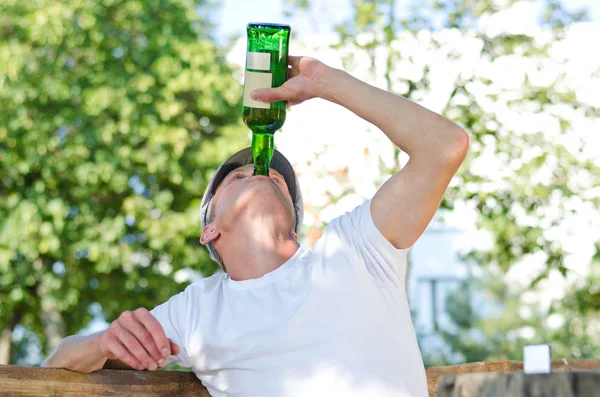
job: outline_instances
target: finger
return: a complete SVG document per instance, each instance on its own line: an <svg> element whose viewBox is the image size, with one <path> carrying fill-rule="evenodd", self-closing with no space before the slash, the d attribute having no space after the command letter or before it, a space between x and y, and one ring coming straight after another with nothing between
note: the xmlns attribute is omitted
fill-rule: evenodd
<svg viewBox="0 0 600 397"><path fill-rule="evenodd" d="M128 330L117 323L115 326L115 332L116 336L121 344L138 360L144 365L144 367L150 370L155 370L158 366L157 362L151 357L145 349L140 343L135 336L128 331Z"/></svg>
<svg viewBox="0 0 600 397"><path fill-rule="evenodd" d="M286 81L291 79L300 75L299 63L301 57L291 57L296 59L288 60L288 67L286 77Z"/></svg>
<svg viewBox="0 0 600 397"><path fill-rule="evenodd" d="M255 90L250 93L251 98L255 100L268 103L287 100L291 95L290 90L285 86L281 86L276 88L269 88L259 89Z"/></svg>
<svg viewBox="0 0 600 397"><path fill-rule="evenodd" d="M170 339L169 339L171 354L172 355L178 355L180 352L180 347L174 342Z"/></svg>
<svg viewBox="0 0 600 397"><path fill-rule="evenodd" d="M180 353L180 349L178 345L170 339L168 339L168 340L170 347L170 355L177 355ZM168 363L167 358L162 358L162 359L158 361L159 366L160 368L164 368L167 364Z"/></svg>
<svg viewBox="0 0 600 397"><path fill-rule="evenodd" d="M109 358L113 360L119 360L126 364L130 367L134 369L140 370L144 370L145 366L128 351L125 347L116 337L112 336L107 338L106 348L110 353Z"/></svg>
<svg viewBox="0 0 600 397"><path fill-rule="evenodd" d="M134 316L144 328L151 338L145 346L149 352L157 361L168 356L170 352L170 345L163 328L156 318L147 310L143 308L139 308L134 312ZM148 350L148 346L151 346L151 350Z"/></svg>
<svg viewBox="0 0 600 397"><path fill-rule="evenodd" d="M119 320L119 325L128 331L135 338L154 360L156 362L163 358L157 347L155 345L154 339L150 332L146 328L136 317L134 313L130 315L123 315Z"/></svg>
<svg viewBox="0 0 600 397"><path fill-rule="evenodd" d="M288 63L292 68L294 70L299 70L299 66L302 56L288 56Z"/></svg>
<svg viewBox="0 0 600 397"><path fill-rule="evenodd" d="M251 92L250 95L252 99L263 102L271 102L284 101L290 99L292 95L292 93L286 85L281 86L276 88L270 88L258 89Z"/></svg>
<svg viewBox="0 0 600 397"><path fill-rule="evenodd" d="M178 345L170 339L168 339L168 340L170 347L170 355L178 355L180 351L180 349ZM168 362L166 358L162 358L158 363L160 368L164 368L167 364Z"/></svg>

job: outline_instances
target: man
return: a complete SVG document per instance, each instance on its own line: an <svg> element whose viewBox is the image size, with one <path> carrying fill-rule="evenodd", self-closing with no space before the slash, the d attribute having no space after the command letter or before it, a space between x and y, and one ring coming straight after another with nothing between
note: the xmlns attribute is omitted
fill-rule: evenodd
<svg viewBox="0 0 600 397"><path fill-rule="evenodd" d="M116 363L134 368L153 370L172 362L191 368L213 396L330 396L427 397L426 377L411 319L405 290L406 252L420 236L434 214L448 184L467 154L468 136L458 125L401 97L382 91L309 57L290 57L290 78L282 87L253 91L252 98L266 102L286 100L290 107L316 96L337 103L380 128L394 144L410 155L410 162L383 185L372 199L330 223L312 250L299 246L297 239L303 212L300 192L292 167L277 151L269 177L254 176L248 149L234 155L217 170L207 189L202 205L203 232L200 240L227 272L198 281L150 312L144 309L123 313L106 331L87 337L73 336L65 339L42 365L90 372Z"/></svg>

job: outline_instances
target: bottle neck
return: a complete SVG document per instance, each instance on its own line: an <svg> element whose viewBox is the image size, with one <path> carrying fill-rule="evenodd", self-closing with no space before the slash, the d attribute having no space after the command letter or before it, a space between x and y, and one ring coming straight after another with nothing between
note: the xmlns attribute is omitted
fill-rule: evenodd
<svg viewBox="0 0 600 397"><path fill-rule="evenodd" d="M269 176L269 168L274 151L274 139L273 134L265 133L257 133L253 132L252 137L252 150L254 165L254 175L262 175Z"/></svg>

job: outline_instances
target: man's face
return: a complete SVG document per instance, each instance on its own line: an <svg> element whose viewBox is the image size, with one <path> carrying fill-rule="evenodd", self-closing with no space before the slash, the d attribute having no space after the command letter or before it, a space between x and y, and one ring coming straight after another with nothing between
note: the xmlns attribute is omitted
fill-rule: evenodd
<svg viewBox="0 0 600 397"><path fill-rule="evenodd" d="M269 176L253 176L254 165L245 165L230 172L220 184L213 199L212 218L220 221L221 226L225 227L236 220L240 216L247 215L254 216L266 213L281 217L282 222L290 222L290 229L294 228L295 213L293 203L284 177L274 169L270 169Z"/></svg>

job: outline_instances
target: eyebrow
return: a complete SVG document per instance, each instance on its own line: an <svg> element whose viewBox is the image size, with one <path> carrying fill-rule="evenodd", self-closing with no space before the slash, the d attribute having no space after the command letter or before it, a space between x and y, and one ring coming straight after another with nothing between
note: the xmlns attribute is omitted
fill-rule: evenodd
<svg viewBox="0 0 600 397"><path fill-rule="evenodd" d="M219 189L224 186L231 180L232 176L238 172L240 172L243 167L244 166L240 167L239 167L229 172L222 181L217 188L215 192L215 195Z"/></svg>
<svg viewBox="0 0 600 397"><path fill-rule="evenodd" d="M272 173L276 174L277 176L281 176L280 177L285 179L282 174L277 171L278 170L272 169Z"/></svg>

